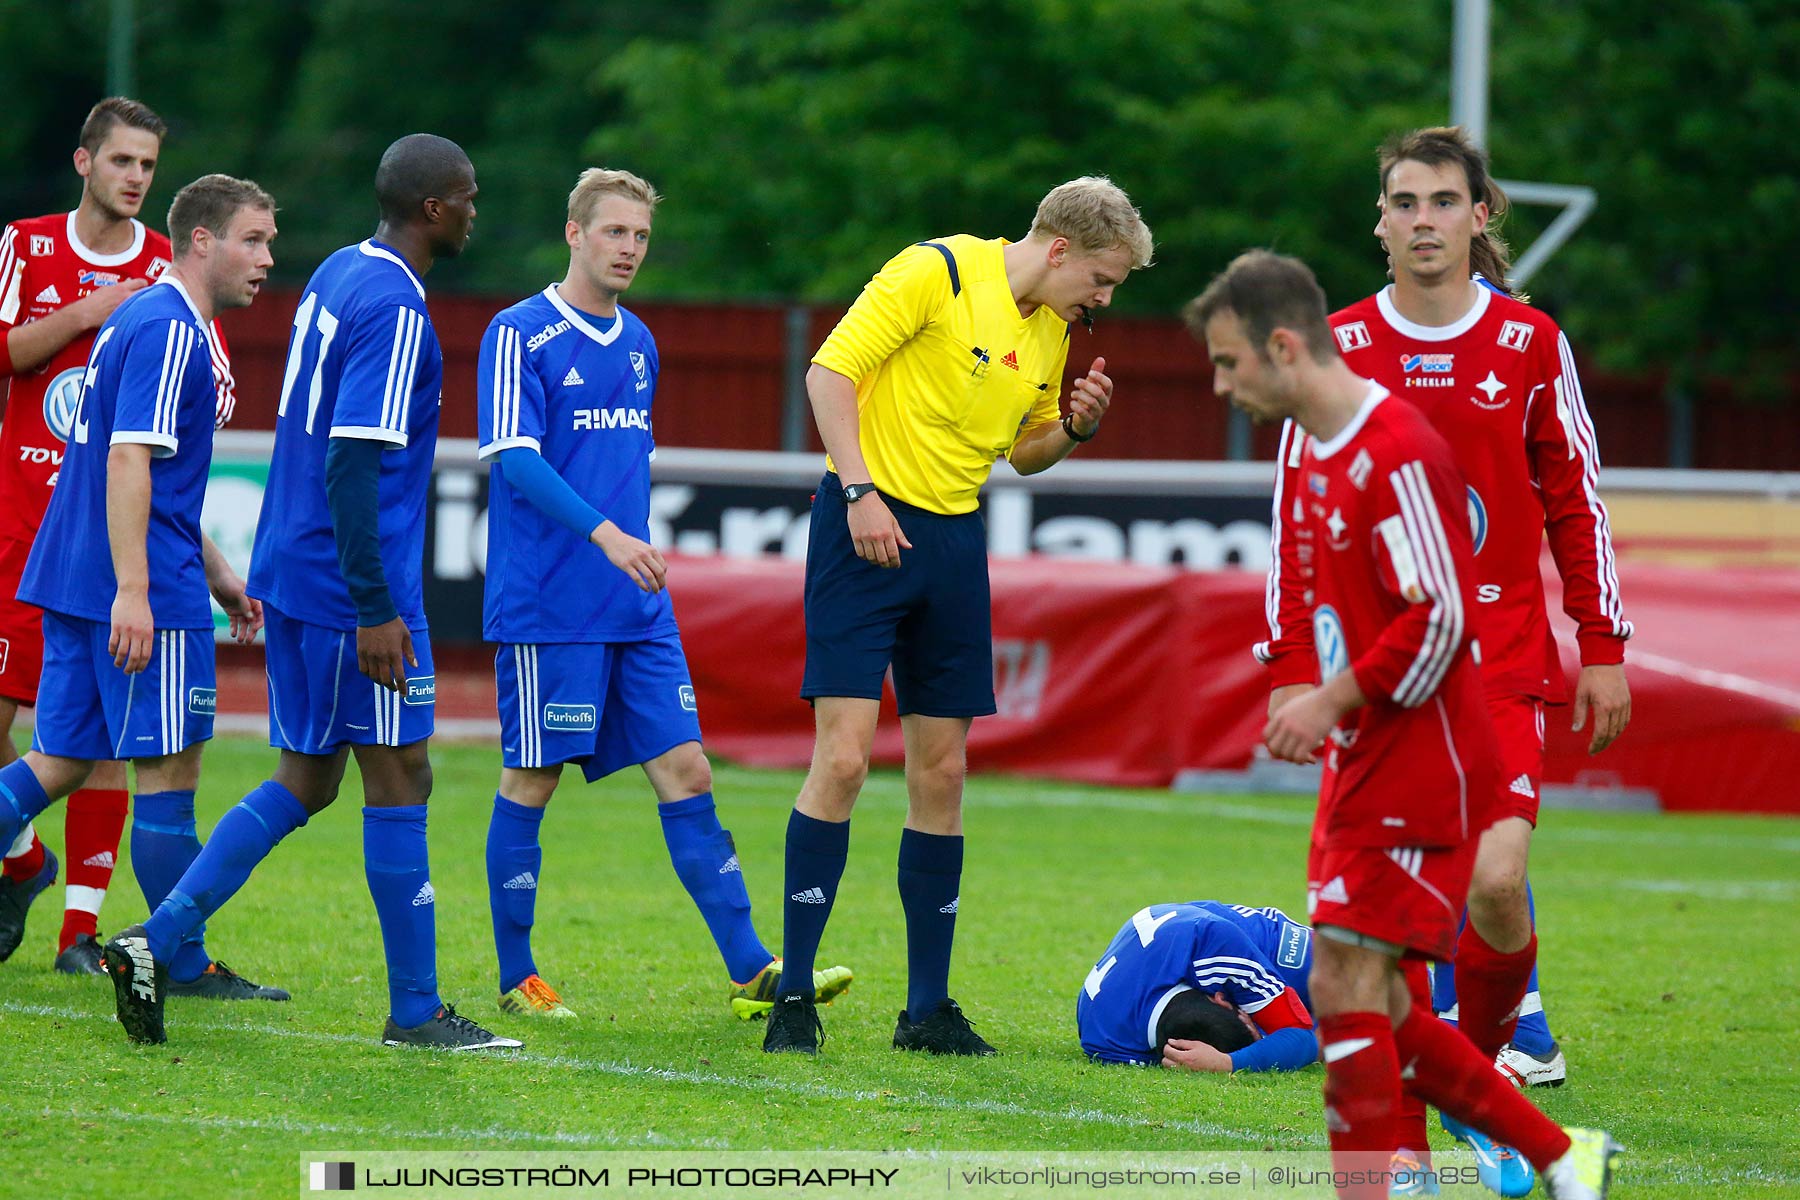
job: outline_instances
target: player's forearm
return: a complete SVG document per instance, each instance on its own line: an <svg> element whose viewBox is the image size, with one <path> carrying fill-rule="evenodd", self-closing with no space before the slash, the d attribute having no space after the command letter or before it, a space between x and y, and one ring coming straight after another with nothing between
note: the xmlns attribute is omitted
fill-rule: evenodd
<svg viewBox="0 0 1800 1200"><path fill-rule="evenodd" d="M379 520L379 480L381 443L362 439L331 437L326 454L325 488L341 573L357 610L359 627L373 627L392 621L398 615L386 579L380 551Z"/></svg>
<svg viewBox="0 0 1800 1200"><path fill-rule="evenodd" d="M1288 1026L1230 1054L1233 1071L1280 1071L1299 1070L1318 1060L1317 1036L1313 1030Z"/></svg>
<svg viewBox="0 0 1800 1200"><path fill-rule="evenodd" d="M146 540L151 496L150 447L142 444L119 444L111 447L108 452L106 480L106 505L109 548L119 592L147 593L148 583Z"/></svg>
<svg viewBox="0 0 1800 1200"><path fill-rule="evenodd" d="M535 450L528 446L515 446L500 453L497 457L505 481L531 505L585 540L607 520L590 504Z"/></svg>
<svg viewBox="0 0 1800 1200"><path fill-rule="evenodd" d="M806 387L822 442L841 480L847 483L873 482L861 449L859 413L854 382L837 372L814 363L806 375Z"/></svg>
<svg viewBox="0 0 1800 1200"><path fill-rule="evenodd" d="M1080 444L1068 436L1061 423L1044 426L1020 439L1015 445L1008 458L1015 471L1022 475L1031 475L1048 469L1069 456Z"/></svg>
<svg viewBox="0 0 1800 1200"><path fill-rule="evenodd" d="M44 317L13 328L6 334L6 347L11 373L23 374L41 367L72 341L95 327L84 319L84 310L71 306L59 310Z"/></svg>

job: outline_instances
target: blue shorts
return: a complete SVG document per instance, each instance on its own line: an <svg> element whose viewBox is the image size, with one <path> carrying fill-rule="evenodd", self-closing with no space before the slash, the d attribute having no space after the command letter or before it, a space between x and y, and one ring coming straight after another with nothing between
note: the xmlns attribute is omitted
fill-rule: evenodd
<svg viewBox="0 0 1800 1200"><path fill-rule="evenodd" d="M151 658L143 671L131 676L115 665L109 649L110 624L48 612L43 615L44 661L32 747L41 753L75 760L145 760L168 756L212 737L217 693L212 629L156 630Z"/></svg>
<svg viewBox="0 0 1800 1200"><path fill-rule="evenodd" d="M882 496L913 548L902 550L899 568L882 568L856 556L838 476L826 474L812 504L805 578L806 659L800 696L881 698L884 678L891 664L900 714L969 718L996 713L985 523L978 511L953 516L934 513Z"/></svg>
<svg viewBox="0 0 1800 1200"><path fill-rule="evenodd" d="M318 626L290 617L266 602L264 607L271 746L310 755L329 755L345 744L399 747L429 738L434 730L435 678L428 629L410 630L417 667L408 666L404 693L385 688L359 672L355 631Z"/></svg>
<svg viewBox="0 0 1800 1200"><path fill-rule="evenodd" d="M496 653L496 680L504 766L511 768L536 768L578 761L590 783L627 766L643 764L682 744L701 739L693 686L678 633L645 641L617 643L503 644Z"/></svg>

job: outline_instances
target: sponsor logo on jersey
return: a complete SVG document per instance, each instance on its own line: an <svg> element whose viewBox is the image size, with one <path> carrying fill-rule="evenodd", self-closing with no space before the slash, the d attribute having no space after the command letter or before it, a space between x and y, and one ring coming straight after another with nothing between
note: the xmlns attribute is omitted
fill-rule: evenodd
<svg viewBox="0 0 1800 1200"><path fill-rule="evenodd" d="M1347 475L1353 485L1360 491L1365 490L1373 467L1372 459L1366 448L1359 448L1358 452L1347 471Z"/></svg>
<svg viewBox="0 0 1800 1200"><path fill-rule="evenodd" d="M1328 682L1349 667L1349 655L1346 635L1342 620L1331 605L1321 605L1314 609L1313 622L1315 651L1321 668L1321 679Z"/></svg>
<svg viewBox="0 0 1800 1200"><path fill-rule="evenodd" d="M1482 551L1488 534L1489 524L1484 502L1473 486L1467 486L1468 510L1471 532L1473 553L1478 554Z"/></svg>
<svg viewBox="0 0 1800 1200"><path fill-rule="evenodd" d="M52 256L55 251L54 239L46 235L32 235L30 241L30 254L34 257L45 257Z"/></svg>
<svg viewBox="0 0 1800 1200"><path fill-rule="evenodd" d="M152 259L145 273L146 278L153 281L159 278L167 269L170 265L169 260L161 257L157 257Z"/></svg>
<svg viewBox="0 0 1800 1200"><path fill-rule="evenodd" d="M1480 584L1476 590L1478 603L1496 603L1501 599L1502 591L1501 585L1495 584ZM1477 662L1479 662L1479 643L1475 643L1474 647Z"/></svg>
<svg viewBox="0 0 1800 1200"><path fill-rule="evenodd" d="M648 432L649 428L646 411L639 409L614 408L610 409L574 409L572 415L572 430L638 429Z"/></svg>
<svg viewBox="0 0 1800 1200"><path fill-rule="evenodd" d="M1404 373L1422 372L1427 373L1451 373L1454 368L1454 355L1450 353L1416 353L1399 356Z"/></svg>
<svg viewBox="0 0 1800 1200"><path fill-rule="evenodd" d="M57 374L46 389L43 405L44 420L47 428L60 442L66 444L69 440L79 408L86 367L72 367Z"/></svg>
<svg viewBox="0 0 1800 1200"><path fill-rule="evenodd" d="M100 287L116 285L121 282L121 277L118 273L93 270L85 270L78 273L78 283L94 287Z"/></svg>
<svg viewBox="0 0 1800 1200"><path fill-rule="evenodd" d="M565 320L547 326L527 340L526 347L529 352L534 352L548 342L571 328L571 323Z"/></svg>
<svg viewBox="0 0 1800 1200"><path fill-rule="evenodd" d="M61 298L54 284L47 286L34 297L34 303L52 305L62 303Z"/></svg>
<svg viewBox="0 0 1800 1200"><path fill-rule="evenodd" d="M647 373L647 357L639 351L630 351L629 357L636 379L635 390L640 392L646 390L649 385Z"/></svg>
<svg viewBox="0 0 1800 1200"><path fill-rule="evenodd" d="M435 675L407 678L404 701L407 705L418 706L427 706L435 703Z"/></svg>
<svg viewBox="0 0 1800 1200"><path fill-rule="evenodd" d="M597 710L595 706L558 703L547 703L543 709L542 726L545 730L557 732L591 732L597 730Z"/></svg>
<svg viewBox="0 0 1800 1200"><path fill-rule="evenodd" d="M697 712L697 703L694 689L691 685L686 684L678 686L678 703L683 710L691 712Z"/></svg>
<svg viewBox="0 0 1800 1200"><path fill-rule="evenodd" d="M1284 922L1280 932L1277 965L1282 968L1297 969L1304 964L1310 941L1310 930L1290 922Z"/></svg>
<svg viewBox="0 0 1800 1200"><path fill-rule="evenodd" d="M191 687L189 691L188 709L191 713L210 717L215 715L217 705L216 688Z"/></svg>
<svg viewBox="0 0 1800 1200"><path fill-rule="evenodd" d="M1497 398L1507 385L1498 379L1494 372L1490 370L1485 380L1475 385L1475 389L1483 393L1485 400L1474 396L1470 397L1471 402L1482 409L1495 410L1505 408L1510 401L1510 397L1503 399Z"/></svg>
<svg viewBox="0 0 1800 1200"><path fill-rule="evenodd" d="M1328 479L1324 474L1317 472L1309 472L1307 482L1309 491L1321 500L1327 496L1328 488Z"/></svg>
<svg viewBox="0 0 1800 1200"><path fill-rule="evenodd" d="M1365 322L1355 321L1333 329L1341 352L1348 352L1367 347L1372 343Z"/></svg>
<svg viewBox="0 0 1800 1200"><path fill-rule="evenodd" d="M1528 348L1533 334L1533 326L1523 322L1509 320L1504 322L1497 339L1498 346L1522 352Z"/></svg>

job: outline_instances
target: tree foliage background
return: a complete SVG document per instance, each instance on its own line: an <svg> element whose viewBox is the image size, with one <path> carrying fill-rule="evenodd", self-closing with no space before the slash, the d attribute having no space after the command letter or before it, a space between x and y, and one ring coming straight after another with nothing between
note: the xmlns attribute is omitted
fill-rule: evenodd
<svg viewBox="0 0 1800 1200"><path fill-rule="evenodd" d="M1271 244L1309 259L1336 303L1368 293L1382 270L1372 239L1375 146L1387 132L1447 117L1451 0L1327 4L1295 0L662 0L655 4L553 0L522 8L475 0L317 0L311 3L163 0L137 4L136 92L171 123L153 206L193 176L214 169L256 178L282 201L278 277L299 281L325 253L373 228L370 178L382 147L402 133L430 129L469 149L482 187L476 244L433 281L440 287L521 293L560 273L562 204L577 171L594 163L633 168L665 192L644 296L845 301L898 245L954 231L1020 236L1041 193L1074 174L1107 173L1130 191L1158 236L1158 265L1119 291L1121 310L1168 314L1242 247ZM1491 143L1500 176L1594 185L1599 211L1530 288L1606 367L1715 375L1789 395L1795 352L1800 236L1800 14L1790 0L1584 0L1495 0ZM104 90L108 0L0 0L0 40L13 67L0 75L0 214L27 215L71 205L77 192L67 161L82 113ZM1534 236L1552 214L1519 208L1507 227L1519 240Z"/></svg>

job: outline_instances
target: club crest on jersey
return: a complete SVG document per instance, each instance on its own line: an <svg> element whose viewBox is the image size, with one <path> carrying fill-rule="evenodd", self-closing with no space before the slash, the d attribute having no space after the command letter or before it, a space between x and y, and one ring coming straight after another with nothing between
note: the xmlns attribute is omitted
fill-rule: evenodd
<svg viewBox="0 0 1800 1200"><path fill-rule="evenodd" d="M1497 339L1497 345L1520 352L1527 350L1533 334L1533 326L1523 322L1509 320L1504 322Z"/></svg>
<svg viewBox="0 0 1800 1200"><path fill-rule="evenodd" d="M61 442L68 443L79 408L86 367L73 367L59 373L51 382L45 392L43 410L46 427Z"/></svg>
<svg viewBox="0 0 1800 1200"><path fill-rule="evenodd" d="M170 261L160 256L152 259L145 273L147 279L154 281L164 273L170 265Z"/></svg>
<svg viewBox="0 0 1800 1200"><path fill-rule="evenodd" d="M1327 534L1327 544L1332 550L1340 551L1348 549L1350 544L1347 534L1349 524L1342 515L1340 507L1334 507L1323 523Z"/></svg>
<svg viewBox="0 0 1800 1200"><path fill-rule="evenodd" d="M1314 644L1321 671L1321 680L1329 681L1349 667L1349 655L1346 635L1342 620L1331 605L1318 605L1313 616Z"/></svg>
<svg viewBox="0 0 1800 1200"><path fill-rule="evenodd" d="M32 235L30 241L30 254L34 257L45 257L52 256L55 251L54 239L46 235Z"/></svg>
<svg viewBox="0 0 1800 1200"><path fill-rule="evenodd" d="M1372 343L1365 322L1355 321L1333 329L1341 352L1345 353L1367 347Z"/></svg>
<svg viewBox="0 0 1800 1200"><path fill-rule="evenodd" d="M1490 370L1485 380L1475 385L1475 389L1485 395L1485 400L1474 396L1470 397L1471 402L1482 409L1495 410L1505 408L1510 401L1510 398L1501 398L1499 394L1506 389L1507 385L1498 379L1495 373Z"/></svg>
<svg viewBox="0 0 1800 1200"><path fill-rule="evenodd" d="M639 351L630 351L629 358L637 381L634 389L640 392L647 389L649 385L647 374L647 357Z"/></svg>

